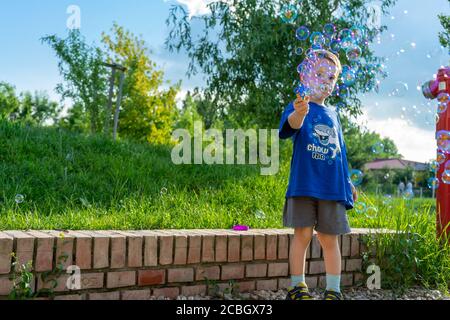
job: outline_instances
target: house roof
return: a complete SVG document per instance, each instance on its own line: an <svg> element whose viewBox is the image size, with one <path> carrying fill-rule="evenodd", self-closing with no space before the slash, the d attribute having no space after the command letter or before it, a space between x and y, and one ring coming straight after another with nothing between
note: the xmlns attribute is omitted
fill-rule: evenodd
<svg viewBox="0 0 450 320"><path fill-rule="evenodd" d="M408 166L417 171L425 171L429 169L429 165L425 163L421 163L419 162L400 159L377 159L377 160L367 163L363 166L365 170L370 170L393 169L406 169Z"/></svg>

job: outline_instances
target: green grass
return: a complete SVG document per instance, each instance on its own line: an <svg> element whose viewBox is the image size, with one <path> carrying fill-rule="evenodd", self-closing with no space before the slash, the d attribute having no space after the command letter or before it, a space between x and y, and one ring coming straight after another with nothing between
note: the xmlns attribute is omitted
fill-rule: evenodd
<svg viewBox="0 0 450 320"><path fill-rule="evenodd" d="M170 158L171 148L166 146L143 145L125 141L115 143L100 136L85 136L57 129L28 127L0 121L0 230L57 229L88 230L110 229L115 230L150 229L230 228L236 224L245 224L253 228L282 228L282 212L289 173L291 144L283 141L281 145L281 171L276 176L262 176L258 166L243 166L173 165ZM450 250L448 245L441 245L435 238L435 199L389 199L361 193L360 200L369 206L369 216L354 210L347 213L352 228L386 228L399 231L407 231L406 236L392 237L388 235L377 238L377 257L366 256L366 264L372 259L383 268L383 287L403 288L417 283L446 290L450 277ZM25 196L24 202L16 203L15 199L18 194ZM257 212L263 212L265 217L258 218Z"/></svg>

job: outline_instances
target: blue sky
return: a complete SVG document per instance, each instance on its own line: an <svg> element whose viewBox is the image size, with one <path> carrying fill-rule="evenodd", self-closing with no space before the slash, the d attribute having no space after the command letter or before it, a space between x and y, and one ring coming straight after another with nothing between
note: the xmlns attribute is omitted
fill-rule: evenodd
<svg viewBox="0 0 450 320"><path fill-rule="evenodd" d="M165 71L167 80L174 82L183 79L183 92L203 83L201 76L186 80L185 74L188 62L184 55L170 54L164 50L163 44L168 32L165 22L171 5L177 3L185 4L193 15L206 13L205 0L103 0L87 1L43 0L39 1L17 0L15 1L1 1L0 6L0 39L2 46L0 53L0 81L6 81L15 85L18 91L31 90L46 90L54 100L59 98L53 91L60 78L57 67L57 60L50 49L39 41L40 37L50 34L65 35L67 31L66 22L69 16L66 11L69 5L78 5L81 10L81 30L90 43L95 41L98 45L101 32L111 29L114 20L136 34L141 34L153 52L151 56ZM382 37L380 44L373 44L377 54L390 57L386 66L390 76L381 83L380 94L372 94L360 97L364 103L364 114L358 121L382 135L393 139L407 160L428 161L435 156L434 126L432 116L436 109L436 103L427 101L415 87L433 78L440 65L449 64L448 52L440 50L437 35L442 29L436 15L442 13L450 14L449 0L399 0L389 16L382 17L382 23L388 25L389 29ZM396 88L401 89L399 95L389 95Z"/></svg>

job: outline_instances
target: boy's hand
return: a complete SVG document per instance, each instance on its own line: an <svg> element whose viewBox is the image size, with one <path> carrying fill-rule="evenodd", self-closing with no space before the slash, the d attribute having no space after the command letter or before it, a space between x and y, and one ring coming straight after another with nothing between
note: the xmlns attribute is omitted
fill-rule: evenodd
<svg viewBox="0 0 450 320"><path fill-rule="evenodd" d="M294 102L294 108L297 113L303 117L307 117L306 116L309 112L309 103L310 99L307 95L304 99L298 94L297 93L297 98Z"/></svg>
<svg viewBox="0 0 450 320"><path fill-rule="evenodd" d="M357 190L353 184L351 185L352 189L353 199L355 203L357 202L358 198L358 194Z"/></svg>

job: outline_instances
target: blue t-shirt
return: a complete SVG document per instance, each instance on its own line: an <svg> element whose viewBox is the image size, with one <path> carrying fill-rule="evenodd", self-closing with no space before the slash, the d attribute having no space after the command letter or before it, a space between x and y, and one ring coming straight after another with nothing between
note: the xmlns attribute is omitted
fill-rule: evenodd
<svg viewBox="0 0 450 320"><path fill-rule="evenodd" d="M292 138L294 143L289 184L285 198L305 196L323 200L334 200L345 205L347 210L353 209L354 204L346 154L346 149L339 117L335 110L310 102L309 105L310 109L301 128L296 130L289 125L288 118L294 111L293 103L289 104L283 113L280 124L279 133L280 139Z"/></svg>

